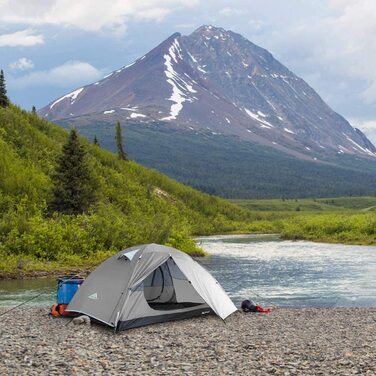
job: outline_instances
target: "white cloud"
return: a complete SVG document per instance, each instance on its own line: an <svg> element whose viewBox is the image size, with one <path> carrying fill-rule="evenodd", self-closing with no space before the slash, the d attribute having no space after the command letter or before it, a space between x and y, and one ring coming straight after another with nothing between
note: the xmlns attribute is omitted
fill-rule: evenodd
<svg viewBox="0 0 376 376"><path fill-rule="evenodd" d="M22 70L20 71L31 69L35 66L34 65L33 61L25 57L21 57L23 58L20 58L16 61L10 64L9 63L9 68L13 70Z"/></svg>
<svg viewBox="0 0 376 376"><path fill-rule="evenodd" d="M308 15L304 18L293 23L285 30L280 26L273 36L274 44L278 50L278 42L282 51L288 41L290 55L295 55L295 61L299 60L298 64L304 69L310 69L312 73L316 71L325 72L325 77L346 79L347 81L355 80L362 84L362 89L357 88L357 92L353 92L353 95L358 95L365 103L376 104L376 70L372 68L376 65L376 2L372 0L329 0L324 12L315 17ZM351 82L350 87L355 88ZM339 88L333 87L334 90Z"/></svg>
<svg viewBox="0 0 376 376"><path fill-rule="evenodd" d="M340 17L332 17L332 29L336 39L339 43L336 49L343 59L340 66L342 70L354 77L368 80L367 87L362 93L362 95L368 103L376 103L376 70L368 68L376 66L376 2L373 0L356 0L351 1L347 0L343 1L335 0L331 0L331 5L340 12Z"/></svg>
<svg viewBox="0 0 376 376"><path fill-rule="evenodd" d="M13 33L0 35L0 47L4 47L27 46L33 46L39 44L43 44L44 40L43 35L35 34L33 30L26 29L25 30L19 31ZM0 18L1 20L1 15Z"/></svg>
<svg viewBox="0 0 376 376"><path fill-rule="evenodd" d="M376 104L376 74L375 74L367 88L361 93L362 96L366 102L366 103L371 104Z"/></svg>
<svg viewBox="0 0 376 376"><path fill-rule="evenodd" d="M252 30L257 31L261 30L265 25L266 23L263 21L259 19L252 19L248 22L252 29Z"/></svg>
<svg viewBox="0 0 376 376"><path fill-rule="evenodd" d="M200 0L90 0L53 0L49 1L31 0L18 0L17 2L8 0L4 2L0 2L0 23L11 24L46 25L50 24L77 28L89 31L98 31L105 28L114 30L117 32L123 32L126 28L128 22L141 20L160 21L168 14L183 7L190 7L198 3Z"/></svg>
<svg viewBox="0 0 376 376"><path fill-rule="evenodd" d="M219 14L225 16L233 16L240 15L245 13L244 9L243 9L232 7L226 6L228 7L225 7L220 10L219 9Z"/></svg>
<svg viewBox="0 0 376 376"><path fill-rule="evenodd" d="M175 26L176 30L180 30L185 29L193 30L195 28L196 24L192 23L179 23L181 24L176 24Z"/></svg>
<svg viewBox="0 0 376 376"><path fill-rule="evenodd" d="M70 88L89 83L95 81L101 77L103 73L87 62L75 61L70 61L49 70L31 72L31 73L15 78L10 78L9 82L14 88L19 89L30 87L43 86L43 87L48 86Z"/></svg>

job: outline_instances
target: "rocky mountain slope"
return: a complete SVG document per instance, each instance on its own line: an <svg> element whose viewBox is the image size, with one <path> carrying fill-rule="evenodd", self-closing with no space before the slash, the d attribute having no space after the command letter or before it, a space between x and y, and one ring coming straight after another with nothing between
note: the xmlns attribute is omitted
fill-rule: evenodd
<svg viewBox="0 0 376 376"><path fill-rule="evenodd" d="M40 116L69 128L73 125L83 134L92 139L95 134L103 146L114 150L113 125L119 119L125 128L127 150L131 158L202 190L227 197L313 197L373 193L373 183L376 172L376 148L359 129L354 128L341 116L332 110L308 84L275 59L268 51L257 46L238 34L211 26L203 26L187 36L176 33L133 63L111 73L101 80L78 89L54 101L39 111Z"/></svg>
<svg viewBox="0 0 376 376"><path fill-rule="evenodd" d="M242 139L269 146L302 158L316 159L329 152L376 156L376 149L360 130L354 128L342 117L333 111L308 84L280 63L267 51L253 44L239 34L210 26L202 26L187 37L176 33L147 54L131 64L113 72L100 81L75 90L51 103L40 111L41 115L50 120L72 119L83 116L91 115L100 120L137 120L141 123L165 122L167 126L192 129L207 129L215 134L236 135Z"/></svg>

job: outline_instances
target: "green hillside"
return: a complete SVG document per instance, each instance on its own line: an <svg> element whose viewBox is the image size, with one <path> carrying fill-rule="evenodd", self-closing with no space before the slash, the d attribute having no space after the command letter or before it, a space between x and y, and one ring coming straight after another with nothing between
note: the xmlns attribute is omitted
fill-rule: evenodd
<svg viewBox="0 0 376 376"><path fill-rule="evenodd" d="M243 199L238 199L230 200L230 202L255 211L276 211L280 212L287 211L325 212L361 211L372 211L376 210L376 196L364 196L362 197L342 197L332 198L310 199L273 199L265 200Z"/></svg>
<svg viewBox="0 0 376 376"><path fill-rule="evenodd" d="M133 162L120 161L116 156L82 139L87 152L87 161L98 189L98 201L88 213L76 216L48 214L47 206L52 194L52 176L63 145L67 139L67 132L35 115L13 107L0 108L0 274L26 274L40 270L68 269L92 266L114 252L131 245L153 242L169 244L197 255L201 252L190 239L190 235L220 233L250 229L251 212L215 197L203 194Z"/></svg>
<svg viewBox="0 0 376 376"><path fill-rule="evenodd" d="M231 200L231 202L251 210L258 223L268 223L276 232L280 233L282 238L295 240L300 239L323 242L351 244L376 245L376 196L365 196L363 197L345 197L318 199L282 199L260 200Z"/></svg>
<svg viewBox="0 0 376 376"><path fill-rule="evenodd" d="M88 213L74 216L48 212L47 208L52 196L52 179L58 158L68 135L66 131L32 114L12 106L6 109L0 108L0 278L8 276L39 275L43 273L77 271L91 268L114 252L131 245L153 242L169 244L192 254L203 254L191 239L191 235L207 235L217 233L281 233L284 238L356 244L376 244L375 197L353 197L307 200L241 200L231 203L222 199L202 193L133 162L123 162L111 153L83 139L81 141L87 152L87 161L97 188L97 202Z"/></svg>

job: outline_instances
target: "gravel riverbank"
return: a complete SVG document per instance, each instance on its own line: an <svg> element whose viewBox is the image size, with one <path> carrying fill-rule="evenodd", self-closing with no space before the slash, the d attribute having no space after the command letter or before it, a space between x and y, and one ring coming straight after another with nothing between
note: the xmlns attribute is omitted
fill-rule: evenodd
<svg viewBox="0 0 376 376"><path fill-rule="evenodd" d="M218 317L210 316L149 326L127 331L114 335L112 331L100 326L76 326L68 319L53 319L48 317L48 310L39 308L16 309L0 319L0 375L117 375L234 375L376 375L376 308L326 309L277 309L268 314L235 313L227 319L225 325ZM0 314L6 310L1 307Z"/></svg>

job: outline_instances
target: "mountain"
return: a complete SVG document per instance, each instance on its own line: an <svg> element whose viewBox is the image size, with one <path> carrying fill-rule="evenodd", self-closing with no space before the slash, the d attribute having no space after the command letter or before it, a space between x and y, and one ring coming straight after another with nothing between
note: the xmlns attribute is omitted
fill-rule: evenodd
<svg viewBox="0 0 376 376"><path fill-rule="evenodd" d="M68 136L66 131L32 114L11 106L5 109L0 108L0 278L9 271L21 273L35 269L35 262L39 261L42 269L60 267L66 265L79 267L83 260L92 266L110 254L131 245L154 242L171 244L187 251L198 251L190 238L190 234L210 234L245 229L251 219L250 212L216 197L210 196L178 183L163 175L132 162L124 162L111 153L82 139L87 155L87 162L97 186L97 201L88 213L79 216L49 215L46 206L51 197L52 187L51 177L54 173L57 159Z"/></svg>
<svg viewBox="0 0 376 376"><path fill-rule="evenodd" d="M40 116L68 127L74 125L84 134L92 137L95 131L102 142L112 148L114 144L109 142L107 125L119 120L127 127L133 127L130 133L155 133L155 139L164 138L153 155L149 155L146 162L138 143L130 156L196 187L204 186L206 182L199 178L195 181L191 177L193 173L188 166L193 162L184 156L185 163L181 164L176 160L171 164L171 156L181 152L172 146L176 140L171 136L184 138L183 145L192 145L193 140L200 136L204 154L197 154L192 158L209 160L208 173L213 175L209 165L214 156L211 143L231 150L228 160L223 162L218 171L235 165L238 148L249 146L248 159L255 154L267 156L260 168L264 171L277 160L285 160L293 166L288 170L295 175L302 167L299 161L310 162L303 170L318 170L317 189L311 190L309 194L321 195L320 187L331 169L346 169L333 175L343 175L344 182L359 180L355 172L376 173L375 160L376 148L359 129L355 129L341 116L332 110L308 84L275 59L268 51L255 45L237 33L212 26L203 26L187 36L174 34L148 53L131 64L113 72L97 82L75 90L54 101L39 111ZM241 184L243 193L252 195L261 190L259 180ZM296 195L287 187L278 187L278 183L273 183L273 196L278 190L283 195ZM346 192L359 194L361 187L350 188L345 185ZM163 158L161 148L169 143L170 153ZM213 183L204 189L216 193L217 185ZM247 165L234 170L247 175ZM223 185L224 195L231 196L230 190ZM336 196L336 190L325 193ZM303 182L308 184L303 172ZM368 190L367 184L363 189Z"/></svg>

